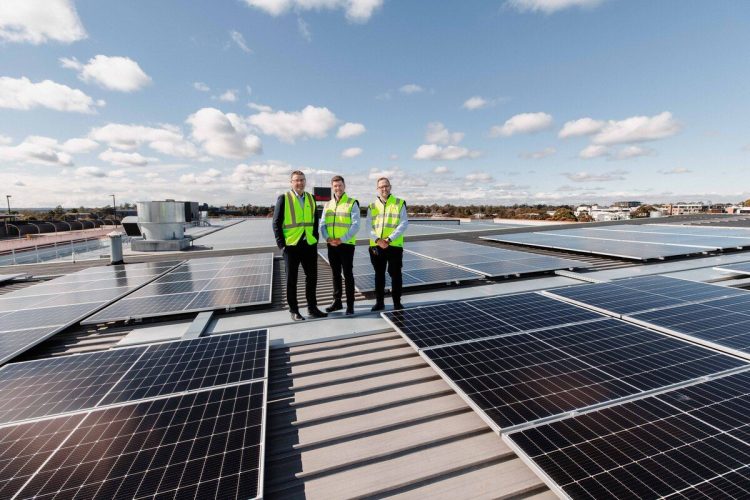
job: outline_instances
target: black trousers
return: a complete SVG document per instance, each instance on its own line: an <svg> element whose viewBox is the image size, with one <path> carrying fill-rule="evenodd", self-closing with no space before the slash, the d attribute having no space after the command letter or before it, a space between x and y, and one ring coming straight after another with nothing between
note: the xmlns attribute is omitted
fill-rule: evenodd
<svg viewBox="0 0 750 500"><path fill-rule="evenodd" d="M400 304L402 291L402 272L403 248L399 247L390 246L385 249L375 246L371 246L369 250L370 257L375 273L375 288L376 300L379 305L384 302L385 278L386 268L391 280L391 295L394 304Z"/></svg>
<svg viewBox="0 0 750 500"><path fill-rule="evenodd" d="M355 286L353 272L353 261L355 249L355 245L347 244L342 244L337 246L328 245L328 254L332 275L334 301L341 302L343 293L342 288L342 270L345 282L346 292L346 303L348 308L353 308L355 297Z"/></svg>
<svg viewBox="0 0 750 500"><path fill-rule="evenodd" d="M301 241L297 245L284 247L283 254L285 263L287 280L287 286L286 290L288 303L290 311L295 312L299 311L297 295L298 270L301 263L306 276L305 285L305 290L308 309L317 307L316 291L317 281L317 252L316 245L309 245L306 241Z"/></svg>

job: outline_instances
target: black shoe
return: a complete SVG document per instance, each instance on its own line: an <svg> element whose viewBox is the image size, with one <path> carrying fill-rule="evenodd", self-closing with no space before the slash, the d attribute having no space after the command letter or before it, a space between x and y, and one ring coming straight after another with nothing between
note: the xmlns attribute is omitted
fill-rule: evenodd
<svg viewBox="0 0 750 500"><path fill-rule="evenodd" d="M347 306L347 308L345 314L345 315L349 316L354 314L354 310L353 306Z"/></svg>
<svg viewBox="0 0 750 500"><path fill-rule="evenodd" d="M371 308L371 312L374 312L384 310L385 308L384 304L377 304L377 303Z"/></svg>
<svg viewBox="0 0 750 500"><path fill-rule="evenodd" d="M337 301L335 301L329 306L325 308L325 312L329 313L343 309L343 306L341 302Z"/></svg>
<svg viewBox="0 0 750 500"><path fill-rule="evenodd" d="M293 321L303 321L306 319L297 311L291 311L291 317Z"/></svg>
<svg viewBox="0 0 750 500"><path fill-rule="evenodd" d="M393 310L403 310L404 308L404 306L399 302L393 304Z"/></svg>
<svg viewBox="0 0 750 500"><path fill-rule="evenodd" d="M314 318L323 318L327 317L327 314L321 311L316 307L317 308L308 308L308 315Z"/></svg>

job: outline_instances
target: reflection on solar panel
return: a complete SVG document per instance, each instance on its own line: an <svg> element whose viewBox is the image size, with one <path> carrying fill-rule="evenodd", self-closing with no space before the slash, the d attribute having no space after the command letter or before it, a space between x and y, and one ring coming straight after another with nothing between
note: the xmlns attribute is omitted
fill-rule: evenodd
<svg viewBox="0 0 750 500"><path fill-rule="evenodd" d="M247 381L267 377L268 331L264 329L225 334L137 347L9 364L0 370L0 424L10 422L59 414L119 403Z"/></svg>
<svg viewBox="0 0 750 500"><path fill-rule="evenodd" d="M25 273L18 273L14 274L0 274L0 283L13 280L27 276Z"/></svg>
<svg viewBox="0 0 750 500"><path fill-rule="evenodd" d="M587 267L590 265L580 261L540 255L451 240L411 242L406 251L430 258L439 260L447 264L457 266L492 277L501 277L569 268Z"/></svg>
<svg viewBox="0 0 750 500"><path fill-rule="evenodd" d="M750 296L747 291L704 283L662 276L644 276L601 283L580 285L546 291L545 294L608 313L608 314L623 315L650 310L677 306L695 302L701 302L726 297L735 297Z"/></svg>
<svg viewBox="0 0 750 500"><path fill-rule="evenodd" d="M482 275L452 266L448 267L443 263L404 251L402 274L404 287L419 286L431 284L441 284L468 280L483 279ZM370 260L368 246L356 246L355 251L353 269L356 289L361 292L367 292L375 290L374 270ZM319 250L319 255L328 262L327 250ZM386 273L386 289L391 287L390 278Z"/></svg>
<svg viewBox="0 0 750 500"><path fill-rule="evenodd" d="M531 459L550 486L573 498L663 498L749 498L750 494L750 426L747 419L750 409L750 374L744 372L597 411L509 434L505 437L512 446Z"/></svg>
<svg viewBox="0 0 750 500"><path fill-rule="evenodd" d="M225 309L270 303L272 291L273 253L223 257L195 259L185 262L164 276L125 298L120 300L87 319L83 324L89 324L204 311Z"/></svg>
<svg viewBox="0 0 750 500"><path fill-rule="evenodd" d="M415 348L419 349L453 343L487 338L501 335L582 322L603 319L599 314L534 293L524 293L450 303L385 312L381 315L394 326Z"/></svg>
<svg viewBox="0 0 750 500"><path fill-rule="evenodd" d="M715 267L715 269L722 271L735 273L740 274L750 275L750 262L742 262L744 263L731 264L720 266Z"/></svg>
<svg viewBox="0 0 750 500"><path fill-rule="evenodd" d="M603 320L423 350L422 354L485 418L499 433L542 419L640 394L644 392L747 366L738 359L642 328L612 319Z"/></svg>
<svg viewBox="0 0 750 500"><path fill-rule="evenodd" d="M52 455L48 461L43 462L51 447L41 442L42 456L33 456L31 470L37 470L19 493L18 498L152 498L163 495L172 498L255 498L262 495L262 475L265 381L209 390L92 411ZM71 416L52 418L50 426L60 428Z"/></svg>
<svg viewBox="0 0 750 500"><path fill-rule="evenodd" d="M748 296L732 297L710 301L698 304L691 304L665 309L635 314L625 317L630 321L645 325L740 356L750 359L750 294Z"/></svg>
<svg viewBox="0 0 750 500"><path fill-rule="evenodd" d="M513 234L484 236L479 238L486 240L530 246L617 257L636 260L662 259L666 257L704 253L709 249L702 246L695 246L642 242L636 237L631 241L601 238L596 239L583 236L579 237L568 234L560 234L556 231L546 231L541 233L519 233Z"/></svg>
<svg viewBox="0 0 750 500"><path fill-rule="evenodd" d="M158 262L90 268L53 280L6 294L0 297L0 364L5 362L80 320L115 299L151 281L180 262Z"/></svg>

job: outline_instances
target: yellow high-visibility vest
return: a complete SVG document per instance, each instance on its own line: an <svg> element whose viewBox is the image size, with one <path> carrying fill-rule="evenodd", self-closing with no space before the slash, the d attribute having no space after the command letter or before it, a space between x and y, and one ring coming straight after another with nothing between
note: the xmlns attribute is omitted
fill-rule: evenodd
<svg viewBox="0 0 750 500"><path fill-rule="evenodd" d="M286 245L292 246L297 244L304 234L308 244L316 244L317 240L313 235L315 211L315 204L312 194L304 192L304 207L300 206L299 197L292 191L286 192L284 220L282 229Z"/></svg>
<svg viewBox="0 0 750 500"><path fill-rule="evenodd" d="M384 205L379 199L369 205L372 229L378 237L378 239L385 239L389 237L398 226L400 222L400 212L406 201L395 197L391 194ZM403 247L404 241L403 234L391 241L390 246ZM370 246L376 246L376 241L370 238Z"/></svg>
<svg viewBox="0 0 750 500"><path fill-rule="evenodd" d="M334 197L325 205L324 210L325 224L330 238L339 239L343 237L350 230L352 223L351 213L353 206L357 201L344 193L337 202ZM354 245L356 242L356 235L352 235L350 239L342 242Z"/></svg>

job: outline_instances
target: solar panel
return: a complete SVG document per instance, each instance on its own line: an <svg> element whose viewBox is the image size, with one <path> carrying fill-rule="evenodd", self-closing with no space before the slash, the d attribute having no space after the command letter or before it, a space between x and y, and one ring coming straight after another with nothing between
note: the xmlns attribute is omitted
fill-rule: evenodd
<svg viewBox="0 0 750 500"><path fill-rule="evenodd" d="M730 272L738 274L750 275L750 262L742 262L744 263L731 264L719 266L713 268L721 271Z"/></svg>
<svg viewBox="0 0 750 500"><path fill-rule="evenodd" d="M21 278L25 277L28 275L25 273L17 273L13 274L0 274L0 283L7 282L5 281L10 281Z"/></svg>
<svg viewBox="0 0 750 500"><path fill-rule="evenodd" d="M382 316L394 326L415 348L419 349L452 343L480 339L518 332L595 320L604 319L599 314L534 293L524 293L449 303L384 312Z"/></svg>
<svg viewBox="0 0 750 500"><path fill-rule="evenodd" d="M725 297L735 297L750 296L747 291L721 286L663 276L645 276L618 280L610 282L580 285L546 291L545 294L611 314L623 315L705 301Z"/></svg>
<svg viewBox="0 0 750 500"><path fill-rule="evenodd" d="M708 250L704 247L641 242L635 238L631 241L623 241L603 238L577 237L566 234L560 234L556 231L546 231L541 233L527 233L503 234L479 237L485 240L570 251L639 260L662 259L666 257L704 253Z"/></svg>
<svg viewBox="0 0 750 500"><path fill-rule="evenodd" d="M43 456L34 457L35 472L18 492L18 498L151 498L167 496L174 498L256 498L262 495L262 466L263 460L265 380L92 411L45 462ZM69 416L52 419L55 423Z"/></svg>
<svg viewBox="0 0 750 500"><path fill-rule="evenodd" d="M453 266L446 267L444 263L405 251L403 255L403 266L402 271L403 287L423 286L433 284L442 284L470 280L482 279L483 275ZM365 292L375 291L374 271L370 259L368 246L356 246L353 263L353 271L356 291ZM327 250L319 250L319 255L328 263ZM386 273L386 289L391 287L390 277Z"/></svg>
<svg viewBox="0 0 750 500"><path fill-rule="evenodd" d="M589 264L579 261L539 255L525 252L502 249L446 239L441 240L414 242L410 244L406 251L443 262L447 264L457 266L492 277L501 277L561 269L571 268L588 267Z"/></svg>
<svg viewBox="0 0 750 500"><path fill-rule="evenodd" d="M106 322L225 309L270 303L272 298L273 266L273 253L195 259L185 262L160 278L123 299L118 301L85 320L82 324L94 324Z"/></svg>
<svg viewBox="0 0 750 500"><path fill-rule="evenodd" d="M264 329L238 332L122 349L9 364L0 370L0 424L89 409L107 405L259 379L267 377L268 331Z"/></svg>
<svg viewBox="0 0 750 500"><path fill-rule="evenodd" d="M613 319L591 322L422 350L422 354L442 375L485 419L496 431L502 432L543 419L625 398L747 366L738 359L649 330Z"/></svg>
<svg viewBox="0 0 750 500"><path fill-rule="evenodd" d="M750 385L750 376L744 372L599 410L582 415L508 434L505 439L523 456L528 456L539 473L555 490L573 498L722 498L747 498L750 494L750 442L748 438L750 403L747 390Z"/></svg>

